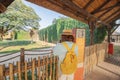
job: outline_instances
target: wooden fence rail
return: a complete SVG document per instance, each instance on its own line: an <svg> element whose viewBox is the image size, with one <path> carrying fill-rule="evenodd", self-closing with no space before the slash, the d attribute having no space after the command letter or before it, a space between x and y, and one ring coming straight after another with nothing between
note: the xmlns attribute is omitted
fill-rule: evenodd
<svg viewBox="0 0 120 80"><path fill-rule="evenodd" d="M3 65L0 66L0 80L46 80L50 79L48 80L53 80L53 75L55 78L55 80L57 80L57 67L58 69L57 65L58 61L58 57L56 56L44 56L41 58L42 57L38 57L38 60L34 59L33 60L29 62L25 61L24 64L21 65L21 62L17 62L17 65L11 64L10 63L8 68L7 68ZM16 79L17 78L19 79Z"/></svg>
<svg viewBox="0 0 120 80"><path fill-rule="evenodd" d="M107 54L108 44L106 43L100 43L102 44L97 44L90 46L86 47L85 50L85 55L84 59L85 57L84 66L85 67L84 70L85 68L84 72L85 70L84 74L85 76L92 71L93 71L94 67L99 63L103 62Z"/></svg>
<svg viewBox="0 0 120 80"><path fill-rule="evenodd" d="M58 69L57 71L58 68L58 58L57 56L53 56L52 54L47 55L39 56L37 60L36 58L29 60L25 61L25 55L23 47L21 50L20 61L15 64L10 63L8 67L5 67L5 65L0 65L0 80L58 80L58 74L57 76L58 72L57 73Z"/></svg>
<svg viewBox="0 0 120 80"><path fill-rule="evenodd" d="M7 66L6 68L5 65L0 65L0 80L58 80L58 57L56 56L54 56L50 53L52 53L52 50L47 50L47 51L51 51L50 52L46 54L50 54L45 56L44 54L25 54L25 52L23 48L21 49L20 62L17 62L17 64L9 64L8 68ZM92 71L97 64L103 61L104 61L106 53L107 53L107 49L108 45L107 43L100 43L102 44L97 44L90 46L86 47L85 50L84 65L85 73L84 71L85 76ZM40 57L36 58L32 59L32 58L27 60L26 61L25 56L29 56L27 55L35 55L39 56ZM38 52L42 52L46 51L46 50L43 50L41 51ZM41 56L38 55L43 55Z"/></svg>

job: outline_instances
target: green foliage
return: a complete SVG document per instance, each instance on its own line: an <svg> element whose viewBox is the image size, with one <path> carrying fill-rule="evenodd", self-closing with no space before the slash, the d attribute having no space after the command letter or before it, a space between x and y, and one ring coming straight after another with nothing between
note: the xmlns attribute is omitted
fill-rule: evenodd
<svg viewBox="0 0 120 80"><path fill-rule="evenodd" d="M29 32L24 31L21 31L17 32L17 40L27 40L25 39L30 40L31 39L29 33Z"/></svg>
<svg viewBox="0 0 120 80"><path fill-rule="evenodd" d="M60 35L64 29L68 29L79 28L85 28L86 30L86 46L89 45L90 45L90 35L89 26L88 25L76 20L69 18L61 17L63 18L55 19L53 20L53 24L49 26L46 28L40 30L39 33L40 40L45 40L46 41L55 43L59 41L60 39ZM94 34L94 43L101 43L104 39L106 35L106 30L105 26L102 25L100 26L99 27L95 29Z"/></svg>
<svg viewBox="0 0 120 80"><path fill-rule="evenodd" d="M54 19L53 22L54 23L46 28L40 30L39 33L40 40L45 40L46 41L55 43L59 41L60 40L60 36L63 30L66 29L81 28L85 28L86 30L86 44L89 45L89 37L90 39L89 34L89 29L88 25L85 24L76 20L69 18L65 18L63 17L59 19Z"/></svg>
<svg viewBox="0 0 120 80"><path fill-rule="evenodd" d="M18 41L10 41L0 42L0 46L17 46L20 45L18 46L27 45L31 43L31 41L25 41L27 40L20 41L16 40Z"/></svg>
<svg viewBox="0 0 120 80"><path fill-rule="evenodd" d="M33 9L25 5L24 4L22 1L23 0L15 0L7 9L4 13L0 14L0 31L1 29L0 34L3 35L9 31L12 30L12 31L17 30L22 30L20 29L25 30L29 28L29 27L37 29L39 28L39 23L40 19L36 13L35 13Z"/></svg>
<svg viewBox="0 0 120 80"><path fill-rule="evenodd" d="M104 39L107 33L106 31L106 27L102 25L101 26L95 29L94 34L94 43L101 43Z"/></svg>

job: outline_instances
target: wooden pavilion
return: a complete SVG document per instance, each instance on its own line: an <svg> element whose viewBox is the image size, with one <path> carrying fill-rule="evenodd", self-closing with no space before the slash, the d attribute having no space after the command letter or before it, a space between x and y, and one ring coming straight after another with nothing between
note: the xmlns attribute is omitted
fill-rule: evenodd
<svg viewBox="0 0 120 80"><path fill-rule="evenodd" d="M100 24L106 25L104 26L107 27L108 31L108 42L110 42L110 37L111 33L120 25L118 25L115 27L114 28L115 24L116 26L115 21L120 18L120 0L27 0L33 3L37 4L44 7L55 11L71 17L76 19L80 21L82 21L88 24L89 24L91 31L91 44L93 44L93 32L96 27Z"/></svg>
<svg viewBox="0 0 120 80"><path fill-rule="evenodd" d="M110 42L110 36L111 34L120 24L117 24L116 28L115 25L115 21L119 19L120 17L120 0L26 0L41 6L43 6L44 7L60 13L71 17L80 21L82 21L88 24L90 28L91 36L91 44L93 44L93 33L94 29L100 25L101 24L105 25L106 28L107 26L108 32L108 42ZM4 12L6 9L14 0L0 0L0 12Z"/></svg>
<svg viewBox="0 0 120 80"><path fill-rule="evenodd" d="M93 33L95 28L102 24L108 29L108 42L110 42L110 36L114 31L120 24L117 24L114 22L120 18L120 0L26 0L38 5L52 10L60 13L78 20L84 22L88 24L90 29L91 35L91 44L93 44ZM106 56L105 56L107 52L108 46L107 44L96 44L98 45L93 45L85 48L85 55L84 59L85 69L85 75L92 71L94 66L96 66L100 61L100 63L103 62ZM0 13L4 12L7 8L14 0L0 0ZM3 66L4 65L0 66L0 80L2 80L5 78L2 76L7 75L8 71L4 70ZM11 73L10 76L11 79L9 80L14 80L13 75L13 73L15 73L13 65L14 64L10 64L11 69L10 67L9 73ZM28 68L26 63L25 66L25 70L24 69L20 69L20 63L18 65L19 65L17 69L18 69L19 73L19 77L20 76L22 71L25 71L25 73L27 76L27 70ZM34 75L35 61L33 60L32 66L33 71L32 74L33 80L34 80ZM22 50L21 53L21 58L25 55L24 54ZM112 68L112 70L117 69L115 66L115 68ZM107 67L108 68L110 68L109 70L111 70L111 67L108 67L108 64ZM44 60L46 58L43 58L43 62ZM50 59L47 63L49 63ZM37 60L40 61L40 60L41 59ZM24 61L21 62L21 63L24 62ZM40 66L40 64L37 65ZM41 77L44 78L44 76ZM22 79L20 77L18 78ZM23 60L24 60L24 58L22 59ZM46 70L47 72L47 67ZM115 70L117 71L119 70ZM109 71L111 72L113 71ZM104 73L103 75L105 75ZM111 76L110 74L109 76ZM114 78L113 80L115 80ZM37 69L37 66L36 67ZM52 71L52 68L51 69ZM57 71L56 72L57 74ZM6 73L3 73L4 72ZM40 80L40 77L39 78Z"/></svg>

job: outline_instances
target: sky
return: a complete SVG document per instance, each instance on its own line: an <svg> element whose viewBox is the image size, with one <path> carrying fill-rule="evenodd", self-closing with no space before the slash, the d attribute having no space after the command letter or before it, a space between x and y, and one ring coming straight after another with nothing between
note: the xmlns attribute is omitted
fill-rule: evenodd
<svg viewBox="0 0 120 80"><path fill-rule="evenodd" d="M35 4L25 1L23 2L28 6L32 7L35 11L37 15L41 18L40 23L40 29L47 27L47 26L52 24L52 21L56 18L62 17L66 15L63 15L59 13L55 12L51 10L49 10L45 8L39 6Z"/></svg>

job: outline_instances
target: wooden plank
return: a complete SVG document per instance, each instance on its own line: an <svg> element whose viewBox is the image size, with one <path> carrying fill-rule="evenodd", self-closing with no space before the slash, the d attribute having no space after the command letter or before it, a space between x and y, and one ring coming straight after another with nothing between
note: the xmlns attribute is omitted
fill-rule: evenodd
<svg viewBox="0 0 120 80"><path fill-rule="evenodd" d="M120 12L112 16L108 19L105 21L109 23L114 22L118 19L120 18Z"/></svg>
<svg viewBox="0 0 120 80"><path fill-rule="evenodd" d="M21 80L22 80L21 77L21 63L20 62L16 63L18 64L18 79Z"/></svg>
<svg viewBox="0 0 120 80"><path fill-rule="evenodd" d="M13 69L13 64L10 63L9 66L9 72L10 80L14 80L14 76Z"/></svg>
<svg viewBox="0 0 120 80"><path fill-rule="evenodd" d="M98 11L102 11L112 9L116 7L120 6L120 2L118 2L112 6L105 8L104 8Z"/></svg>
<svg viewBox="0 0 120 80"><path fill-rule="evenodd" d="M4 66L2 65L0 65L0 80L4 80L5 79L4 76Z"/></svg>
<svg viewBox="0 0 120 80"><path fill-rule="evenodd" d="M102 20L105 21L109 18L114 15L120 11L120 8L118 9L110 15L104 19Z"/></svg>
<svg viewBox="0 0 120 80"><path fill-rule="evenodd" d="M0 11L3 12L7 9L0 1Z"/></svg>
<svg viewBox="0 0 120 80"><path fill-rule="evenodd" d="M54 80L55 80L55 56L53 56L53 77L52 75L53 79Z"/></svg>
<svg viewBox="0 0 120 80"><path fill-rule="evenodd" d="M96 13L107 4L112 0L106 0L104 3L97 8L92 12L91 13L91 14L95 14Z"/></svg>
<svg viewBox="0 0 120 80"><path fill-rule="evenodd" d="M48 80L48 55L46 58L46 63L45 67L46 73L46 80Z"/></svg>
<svg viewBox="0 0 120 80"><path fill-rule="evenodd" d="M89 0L89 2L85 5L83 9L85 9L85 10L89 7L92 2L94 2L94 0Z"/></svg>
<svg viewBox="0 0 120 80"><path fill-rule="evenodd" d="M56 69L56 78L55 76L56 80L58 80L58 57L56 55L56 65L55 63Z"/></svg>
<svg viewBox="0 0 120 80"><path fill-rule="evenodd" d="M23 65L24 65L25 58L24 51L25 51L24 48L21 48L20 60L22 66Z"/></svg>
<svg viewBox="0 0 120 80"><path fill-rule="evenodd" d="M40 80L41 76L40 71L40 57L38 57L38 80Z"/></svg>
<svg viewBox="0 0 120 80"><path fill-rule="evenodd" d="M25 61L25 80L28 80L27 75L28 77L27 72L27 61Z"/></svg>
<svg viewBox="0 0 120 80"><path fill-rule="evenodd" d="M43 64L42 69L42 80L45 80L45 66L44 68L45 64L45 56L43 56L43 61L42 66Z"/></svg>
<svg viewBox="0 0 120 80"><path fill-rule="evenodd" d="M50 80L52 80L52 54L50 57Z"/></svg>
<svg viewBox="0 0 120 80"><path fill-rule="evenodd" d="M33 59L32 64L32 80L35 80L35 59Z"/></svg>

